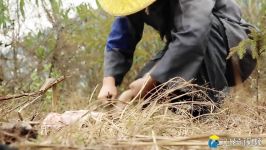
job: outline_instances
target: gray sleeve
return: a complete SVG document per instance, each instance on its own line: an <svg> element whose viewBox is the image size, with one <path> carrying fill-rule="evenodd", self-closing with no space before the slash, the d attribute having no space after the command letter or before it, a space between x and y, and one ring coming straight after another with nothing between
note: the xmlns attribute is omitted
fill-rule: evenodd
<svg viewBox="0 0 266 150"><path fill-rule="evenodd" d="M116 85L120 85L123 79L124 75L128 72L132 65L133 57L134 56L126 56L125 54L121 53L121 50L117 50L113 49L112 51L105 51L104 64L104 76L106 77L111 76L115 78Z"/></svg>
<svg viewBox="0 0 266 150"><path fill-rule="evenodd" d="M207 38L210 31L211 25L211 17L213 8L215 4L215 0L181 0L177 1L172 1L172 7L175 7L174 11L174 28L171 33L173 40L171 41L165 54L162 58L158 63L155 69L151 72L151 76L156 80L161 83L165 82L172 78L179 76L187 80L191 80L196 74L201 65L202 61L204 57L207 46Z"/></svg>
<svg viewBox="0 0 266 150"><path fill-rule="evenodd" d="M115 78L116 85L120 85L125 75L130 69L132 65L135 48L137 44L140 40L142 36L144 24L141 17L141 13L138 13L133 15L122 17L124 18L119 18L121 22L118 20L115 21L119 21L115 23L110 34L108 38L107 47L105 51L104 64L104 76L106 77L111 76Z"/></svg>

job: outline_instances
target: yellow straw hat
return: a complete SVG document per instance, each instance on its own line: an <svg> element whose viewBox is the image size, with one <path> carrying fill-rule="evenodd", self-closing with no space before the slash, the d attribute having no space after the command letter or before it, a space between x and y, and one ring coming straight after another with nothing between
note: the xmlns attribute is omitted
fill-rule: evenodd
<svg viewBox="0 0 266 150"><path fill-rule="evenodd" d="M137 12L147 7L157 0L98 0L99 3L104 10L108 13L115 16L124 16L132 14Z"/></svg>

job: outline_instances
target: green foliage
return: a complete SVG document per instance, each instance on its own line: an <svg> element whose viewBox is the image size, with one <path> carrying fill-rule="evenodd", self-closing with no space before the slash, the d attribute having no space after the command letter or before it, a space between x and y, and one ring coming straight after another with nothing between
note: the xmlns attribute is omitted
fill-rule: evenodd
<svg viewBox="0 0 266 150"><path fill-rule="evenodd" d="M45 49L46 48L40 47L36 49L36 54L39 59L44 59L45 57Z"/></svg>
<svg viewBox="0 0 266 150"><path fill-rule="evenodd" d="M262 0L238 0L242 8L242 13L246 20L251 23L257 26L262 26L262 20L265 20L264 16L266 8L266 2Z"/></svg>
<svg viewBox="0 0 266 150"><path fill-rule="evenodd" d="M256 0L242 0L241 2L244 16L251 22L258 27L258 30L253 30L251 34L250 35L251 38L241 42L238 46L232 49L230 55L236 54L241 58L243 58L247 48L251 48L253 58L257 60L257 65L256 70L250 82L250 87L255 91L253 92L256 97L258 104L260 99L265 97L265 93L264 92L266 89L265 82L266 84L266 1Z"/></svg>
<svg viewBox="0 0 266 150"><path fill-rule="evenodd" d="M20 4L19 2L20 6L20 11L21 15L25 18L25 13L24 8L25 4L25 0L20 0Z"/></svg>
<svg viewBox="0 0 266 150"><path fill-rule="evenodd" d="M257 31L253 31L251 34L251 36L254 38L250 39L246 39L246 40L240 42L238 46L231 49L228 57L229 58L236 54L238 55L240 59L243 59L247 50L248 49L252 50L252 58L254 59L258 59L259 56L258 53L259 50L257 50L257 40L259 36L258 32Z"/></svg>
<svg viewBox="0 0 266 150"><path fill-rule="evenodd" d="M62 3L61 0L49 0L50 4L51 4L52 10L54 14L60 14L61 10L61 8L60 8Z"/></svg>
<svg viewBox="0 0 266 150"><path fill-rule="evenodd" d="M43 81L42 80L42 79L38 74L36 69L31 75L30 77L31 77L32 82L30 86L30 90L33 91L38 91L39 90L41 86Z"/></svg>
<svg viewBox="0 0 266 150"><path fill-rule="evenodd" d="M246 49L251 48L252 50L252 55L254 59L260 59L258 58L264 54L266 50L266 20L265 22L266 14L266 3L265 1L249 0L243 0L242 2L243 8L250 8L245 10L249 10L244 12L245 16L252 22L260 29L258 30L252 30L252 32L250 35L251 39L248 39L243 41L236 47L231 50L231 52L230 56L236 53L238 54L240 58L243 58ZM258 14L256 17L254 16L257 14Z"/></svg>
<svg viewBox="0 0 266 150"><path fill-rule="evenodd" d="M10 20L10 16L8 14L8 7L5 1L4 0L0 0L0 29L5 28L7 24L7 22L11 21Z"/></svg>
<svg viewBox="0 0 266 150"><path fill-rule="evenodd" d="M85 20L90 16L94 16L93 12L89 10L91 9L88 9L91 7L85 4L82 5L81 5L76 8L77 12L78 15L81 20Z"/></svg>

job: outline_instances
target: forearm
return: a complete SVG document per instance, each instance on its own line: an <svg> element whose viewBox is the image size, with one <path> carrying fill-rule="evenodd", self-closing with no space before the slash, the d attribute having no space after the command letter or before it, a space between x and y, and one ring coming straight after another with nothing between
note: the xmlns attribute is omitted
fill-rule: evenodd
<svg viewBox="0 0 266 150"><path fill-rule="evenodd" d="M132 65L132 57L134 56L127 56L119 51L117 50L113 50L111 51L107 51L105 52L104 69L104 77L113 77L115 81L115 85L120 85L123 79L123 78L127 72L128 72Z"/></svg>
<svg viewBox="0 0 266 150"><path fill-rule="evenodd" d="M143 30L144 22L139 20L139 17L137 13L136 15L116 18L116 19L113 24L112 29L108 38L105 52L104 71L104 76L106 77L111 76L115 78L115 84L117 85L121 84L122 80L125 75L129 70L132 64L134 51L137 44L141 38Z"/></svg>

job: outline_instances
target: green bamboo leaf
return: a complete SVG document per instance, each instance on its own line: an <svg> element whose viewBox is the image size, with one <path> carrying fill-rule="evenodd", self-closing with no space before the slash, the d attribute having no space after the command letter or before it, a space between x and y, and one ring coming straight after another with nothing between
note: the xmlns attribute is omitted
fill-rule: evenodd
<svg viewBox="0 0 266 150"><path fill-rule="evenodd" d="M102 9L102 8L98 0L96 0L97 7L101 9Z"/></svg>
<svg viewBox="0 0 266 150"><path fill-rule="evenodd" d="M24 8L25 4L25 0L20 0L20 10L21 14L23 17L24 19L25 17L25 13Z"/></svg>
<svg viewBox="0 0 266 150"><path fill-rule="evenodd" d="M39 59L44 59L45 57L45 49L42 47L40 47L36 49L36 54Z"/></svg>
<svg viewBox="0 0 266 150"><path fill-rule="evenodd" d="M10 21L9 15L7 15L8 8L5 2L6 1L0 0L0 28L5 28L7 23Z"/></svg>
<svg viewBox="0 0 266 150"><path fill-rule="evenodd" d="M51 3L52 10L55 14L59 14L60 10L60 8L59 4L60 6L59 2L58 2L55 0L50 0L50 5Z"/></svg>
<svg viewBox="0 0 266 150"><path fill-rule="evenodd" d="M39 0L35 0L35 3L38 7L39 5Z"/></svg>

